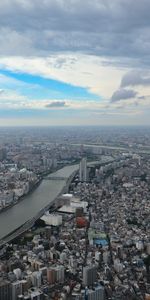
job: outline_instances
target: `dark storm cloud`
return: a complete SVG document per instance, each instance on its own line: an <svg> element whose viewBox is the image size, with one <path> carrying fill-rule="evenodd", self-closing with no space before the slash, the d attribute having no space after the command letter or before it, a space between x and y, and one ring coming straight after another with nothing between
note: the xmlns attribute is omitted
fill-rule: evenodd
<svg viewBox="0 0 150 300"><path fill-rule="evenodd" d="M127 100L133 98L135 98L137 94L137 92L133 90L129 90L121 88L120 89L114 92L111 98L111 102L117 102L121 100Z"/></svg>
<svg viewBox="0 0 150 300"><path fill-rule="evenodd" d="M139 96L138 99L141 100L145 100L146 98L146 96Z"/></svg>
<svg viewBox="0 0 150 300"><path fill-rule="evenodd" d="M150 21L149 17L150 5L150 0L138 0L134 1L128 0L81 0L33 0L23 0L21 1L15 0L0 1L0 55L48 55L51 53L59 51L75 51L97 55L101 55L109 58L111 57L116 59L122 63L127 59L131 59L131 62L138 61L139 64L149 64L150 58Z"/></svg>
<svg viewBox="0 0 150 300"><path fill-rule="evenodd" d="M134 71L131 71L124 75L121 82L121 87L136 86L149 86L150 84L150 74L147 73L149 72L140 71L136 70L132 70Z"/></svg>
<svg viewBox="0 0 150 300"><path fill-rule="evenodd" d="M65 101L54 101L50 103L45 106L47 108L57 108L66 107L67 106Z"/></svg>

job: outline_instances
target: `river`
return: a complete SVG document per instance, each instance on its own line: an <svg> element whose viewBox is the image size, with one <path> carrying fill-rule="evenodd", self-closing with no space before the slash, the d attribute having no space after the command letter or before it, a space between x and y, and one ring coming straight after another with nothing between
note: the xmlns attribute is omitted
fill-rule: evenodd
<svg viewBox="0 0 150 300"><path fill-rule="evenodd" d="M0 239L2 239L9 234L15 230L29 220L33 218L37 215L39 211L45 207L55 199L60 193L65 186L67 180L74 171L78 169L78 165L72 165L63 168L49 175L48 177L52 176L54 178L51 180L43 180L39 186L30 194L28 195L22 200L12 207L8 209L0 214ZM57 178L61 177L61 180L57 179ZM56 176L56 180L54 179Z"/></svg>

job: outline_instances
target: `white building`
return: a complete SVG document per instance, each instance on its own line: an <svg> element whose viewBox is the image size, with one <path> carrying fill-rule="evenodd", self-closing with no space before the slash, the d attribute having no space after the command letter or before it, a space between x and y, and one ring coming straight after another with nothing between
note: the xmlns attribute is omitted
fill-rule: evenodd
<svg viewBox="0 0 150 300"><path fill-rule="evenodd" d="M34 287L40 287L42 282L42 273L40 271L36 271L32 273L32 278L31 276L32 283Z"/></svg>
<svg viewBox="0 0 150 300"><path fill-rule="evenodd" d="M41 218L47 225L58 226L62 224L62 216L58 214L52 214L46 213L46 214L41 217Z"/></svg>
<svg viewBox="0 0 150 300"><path fill-rule="evenodd" d="M87 166L87 162L86 158L83 158L80 163L79 168L79 180L82 182L87 182L88 178Z"/></svg>

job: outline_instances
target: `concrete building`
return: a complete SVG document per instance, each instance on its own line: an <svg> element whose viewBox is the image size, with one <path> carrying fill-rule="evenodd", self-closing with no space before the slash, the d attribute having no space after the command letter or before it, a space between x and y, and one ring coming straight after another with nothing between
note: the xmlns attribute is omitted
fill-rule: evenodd
<svg viewBox="0 0 150 300"><path fill-rule="evenodd" d="M96 283L97 279L97 270L96 266L85 266L83 269L83 284L86 286L90 286L94 284L95 281Z"/></svg>
<svg viewBox="0 0 150 300"><path fill-rule="evenodd" d="M86 182L88 179L87 165L87 161L86 158L83 158L80 163L79 168L79 180L82 182Z"/></svg>
<svg viewBox="0 0 150 300"><path fill-rule="evenodd" d="M49 284L54 284L56 280L56 276L55 271L53 268L48 268L47 271L47 280Z"/></svg>
<svg viewBox="0 0 150 300"><path fill-rule="evenodd" d="M56 281L59 283L63 283L64 281L64 273L65 269L64 266L57 266L56 268L55 266L56 277Z"/></svg>
<svg viewBox="0 0 150 300"><path fill-rule="evenodd" d="M38 287L42 286L41 285L42 279L42 273L38 271L37 272L33 272L32 275L32 282L33 286Z"/></svg>
<svg viewBox="0 0 150 300"><path fill-rule="evenodd" d="M9 281L1 281L0 284L0 298L1 300L3 299L7 300L11 300L11 286Z"/></svg>
<svg viewBox="0 0 150 300"><path fill-rule="evenodd" d="M42 216L41 219L42 220L47 224L45 225L60 226L62 223L62 216L58 214L54 214L44 213L46 214Z"/></svg>
<svg viewBox="0 0 150 300"><path fill-rule="evenodd" d="M12 300L16 300L19 295L22 294L22 285L20 281L15 281L17 282L13 282L12 285Z"/></svg>
<svg viewBox="0 0 150 300"><path fill-rule="evenodd" d="M104 288L101 286L99 286L94 289L96 290L88 290L86 291L87 297L88 300L104 300Z"/></svg>

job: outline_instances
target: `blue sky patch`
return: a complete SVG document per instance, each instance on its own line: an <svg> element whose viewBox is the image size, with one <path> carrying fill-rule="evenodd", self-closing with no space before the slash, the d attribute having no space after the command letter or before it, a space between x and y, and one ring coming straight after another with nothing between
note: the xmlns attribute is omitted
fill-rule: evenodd
<svg viewBox="0 0 150 300"><path fill-rule="evenodd" d="M28 88L18 86L17 90L18 90L23 94L28 96L33 99L42 99L46 98L55 99L79 100L90 100L99 101L100 97L95 94L89 92L88 89L77 86L74 86L70 84L64 83L60 81L52 79L45 78L40 76L28 74L26 73L19 73L6 70L0 70L0 73L10 78L12 78L24 83L29 84Z"/></svg>

